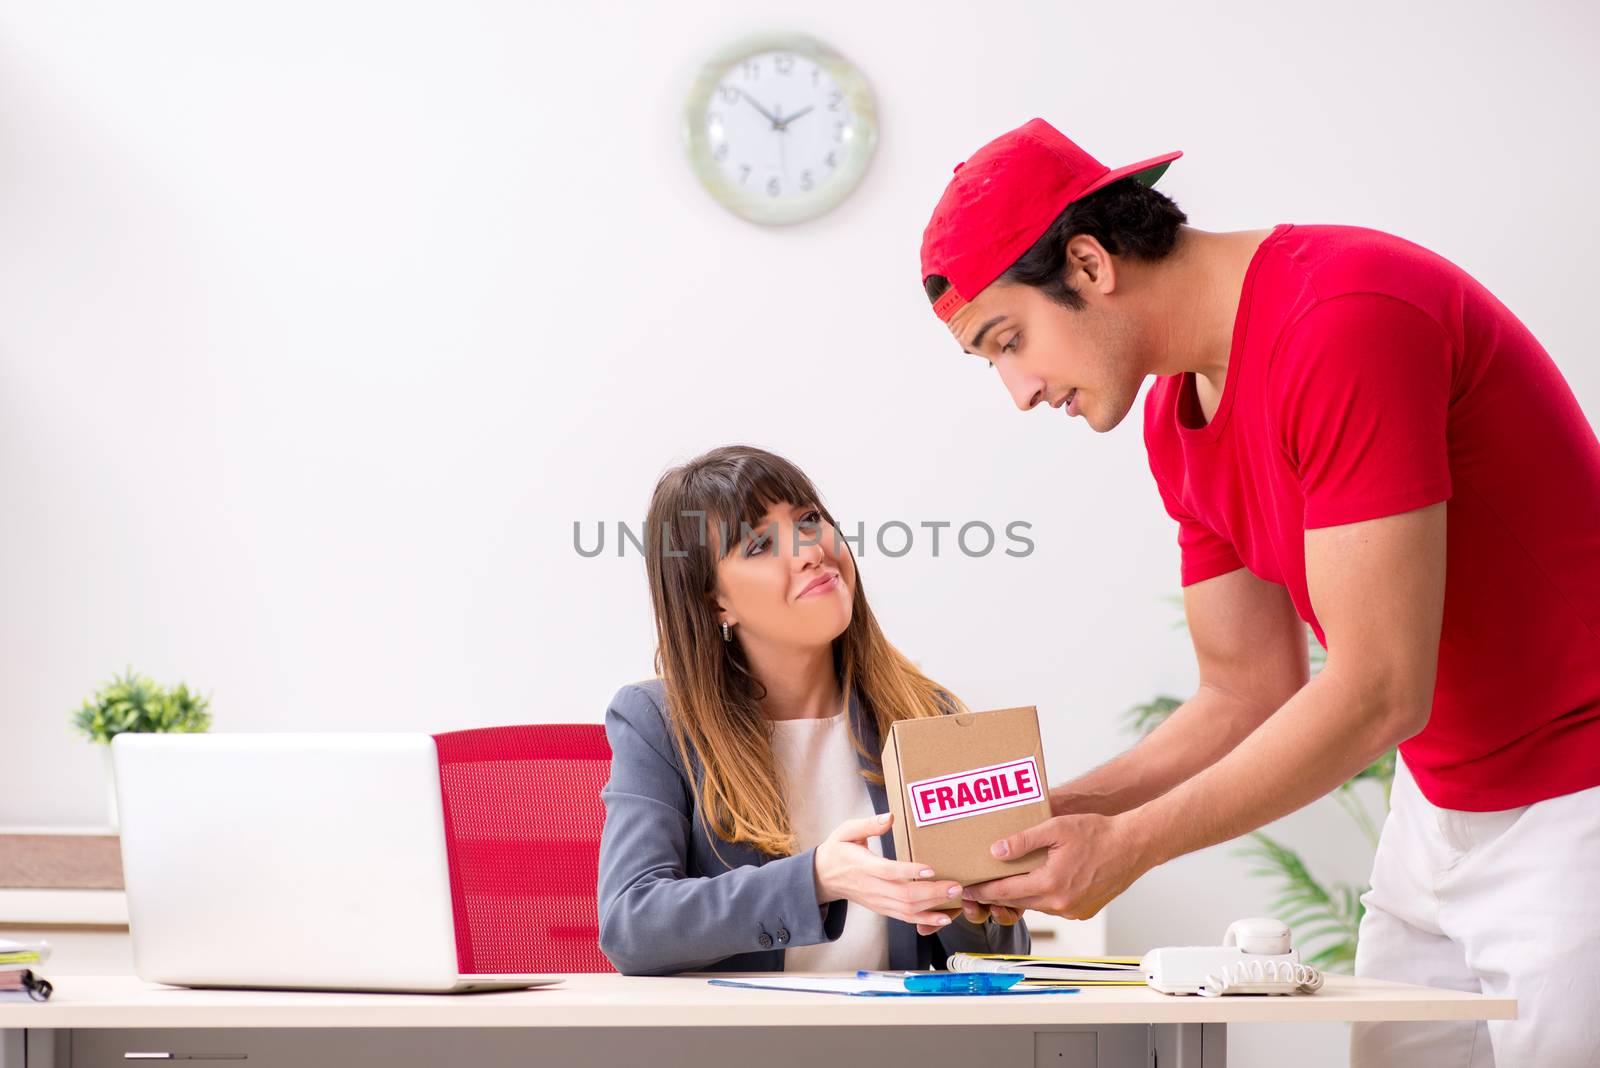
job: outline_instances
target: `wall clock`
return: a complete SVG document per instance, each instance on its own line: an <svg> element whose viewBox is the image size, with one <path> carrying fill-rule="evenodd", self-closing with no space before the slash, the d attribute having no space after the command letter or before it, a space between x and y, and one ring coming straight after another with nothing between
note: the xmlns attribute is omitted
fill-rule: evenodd
<svg viewBox="0 0 1600 1068"><path fill-rule="evenodd" d="M875 102L866 79L849 61L821 41L800 34L774 34L744 39L722 50L704 64L689 94L684 113L684 135L691 164L699 180L721 204L747 220L774 225L809 220L835 207L862 181L878 137Z"/></svg>

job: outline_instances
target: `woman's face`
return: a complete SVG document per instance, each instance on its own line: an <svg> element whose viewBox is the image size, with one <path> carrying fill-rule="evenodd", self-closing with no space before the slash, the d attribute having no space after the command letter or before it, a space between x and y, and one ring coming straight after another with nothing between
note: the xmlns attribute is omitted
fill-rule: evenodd
<svg viewBox="0 0 1600 1068"><path fill-rule="evenodd" d="M852 617L852 602L856 579L853 557L834 528L812 504L780 504L770 509L761 521L749 528L727 532L732 549L717 565L718 620L732 623L742 642L805 648L825 647L846 630Z"/></svg>

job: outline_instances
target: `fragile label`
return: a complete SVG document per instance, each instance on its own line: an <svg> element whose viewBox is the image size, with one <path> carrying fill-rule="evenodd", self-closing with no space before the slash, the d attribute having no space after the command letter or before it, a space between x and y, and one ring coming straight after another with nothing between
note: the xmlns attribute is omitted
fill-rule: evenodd
<svg viewBox="0 0 1600 1068"><path fill-rule="evenodd" d="M1038 801L1044 796L1034 757L910 783L906 787L915 823L919 826L941 823Z"/></svg>

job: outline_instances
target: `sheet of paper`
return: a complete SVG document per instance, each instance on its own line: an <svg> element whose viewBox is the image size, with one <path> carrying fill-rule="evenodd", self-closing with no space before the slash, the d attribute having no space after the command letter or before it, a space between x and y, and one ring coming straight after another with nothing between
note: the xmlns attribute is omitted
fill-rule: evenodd
<svg viewBox="0 0 1600 1068"><path fill-rule="evenodd" d="M813 977L798 975L779 976L708 980L712 985L870 997L895 996L926 997L1035 995L1068 994L1078 993L1078 987L1051 983L1029 989L1020 989L1021 984L1010 989L975 995L968 991L908 991L902 979L890 977Z"/></svg>
<svg viewBox="0 0 1600 1068"><path fill-rule="evenodd" d="M907 993L904 983L901 979L884 977L816 977L800 975L784 975L769 977L742 977L738 979L711 980L714 984L758 988L858 995L866 994Z"/></svg>

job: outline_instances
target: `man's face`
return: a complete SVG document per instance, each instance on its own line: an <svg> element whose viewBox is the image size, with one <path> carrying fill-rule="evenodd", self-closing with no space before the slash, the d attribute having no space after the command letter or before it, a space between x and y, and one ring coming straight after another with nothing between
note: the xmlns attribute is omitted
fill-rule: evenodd
<svg viewBox="0 0 1600 1068"><path fill-rule="evenodd" d="M1086 303L1081 309L1067 308L1032 286L1003 282L992 283L954 314L947 325L964 350L992 364L1016 406L1025 412L1041 404L1082 415L1094 431L1103 433L1118 425L1132 407L1145 373L1140 351L1138 321L1116 288L1116 266L1094 238L1075 237L1069 245L1067 279Z"/></svg>

